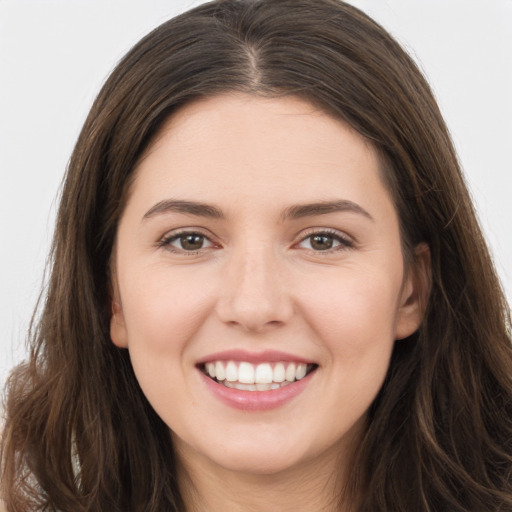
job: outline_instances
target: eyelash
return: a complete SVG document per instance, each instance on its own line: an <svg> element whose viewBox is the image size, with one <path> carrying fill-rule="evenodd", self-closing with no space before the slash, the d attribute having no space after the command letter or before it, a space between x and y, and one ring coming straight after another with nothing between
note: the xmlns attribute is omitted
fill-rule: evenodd
<svg viewBox="0 0 512 512"><path fill-rule="evenodd" d="M335 230L331 229L312 229L307 231L301 238L297 245L302 243L308 239L311 239L315 236L326 236L332 238L334 242L338 242L340 244L336 247L323 250L306 249L317 254L331 254L334 252L346 250L354 247L354 243L345 235Z"/></svg>
<svg viewBox="0 0 512 512"><path fill-rule="evenodd" d="M329 229L310 229L294 246L299 245L315 236L326 236L332 238L334 243L340 243L336 247L323 250L305 249L316 254L331 254L335 252L353 248L354 246L353 242L345 236L335 230ZM185 230L163 237L157 244L158 247L164 248L174 253L190 256L200 254L207 248L203 248L196 250L187 250L173 247L171 244L176 241L187 236L196 236L201 237L209 242L213 246L215 245L208 236L198 231L190 230Z"/></svg>
<svg viewBox="0 0 512 512"><path fill-rule="evenodd" d="M185 230L166 236L165 236L157 243L158 247L162 247L174 253L182 254L186 254L187 256L199 254L205 249L194 250L188 251L184 249L180 249L176 248L171 245L173 242L178 240L187 236L198 236L204 239L209 241L213 245L215 245L211 241L208 236L198 231L192 230Z"/></svg>

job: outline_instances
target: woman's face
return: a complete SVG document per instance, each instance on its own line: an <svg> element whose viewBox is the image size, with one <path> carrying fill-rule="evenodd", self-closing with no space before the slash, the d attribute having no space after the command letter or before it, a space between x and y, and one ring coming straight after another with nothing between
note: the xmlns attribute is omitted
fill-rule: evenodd
<svg viewBox="0 0 512 512"><path fill-rule="evenodd" d="M169 119L142 158L119 226L114 263L114 302L110 333L115 345L128 348L138 382L150 403L171 430L178 453L184 462L197 461L206 466L260 474L302 468L314 462L321 469L328 460L348 454L363 429L367 411L384 381L394 341L415 332L421 319L414 280L404 269L396 210L381 178L376 153L365 140L346 125L297 98L268 99L232 93L189 104Z"/></svg>

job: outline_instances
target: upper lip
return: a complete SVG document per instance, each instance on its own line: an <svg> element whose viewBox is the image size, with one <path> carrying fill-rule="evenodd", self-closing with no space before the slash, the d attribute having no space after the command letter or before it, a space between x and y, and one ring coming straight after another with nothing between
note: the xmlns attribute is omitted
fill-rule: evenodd
<svg viewBox="0 0 512 512"><path fill-rule="evenodd" d="M294 362L308 364L315 364L314 361L292 354L280 351L269 350L258 352L250 352L245 350L235 349L213 353L207 356L198 361L199 365L214 361L242 361L252 363L254 364L266 362Z"/></svg>

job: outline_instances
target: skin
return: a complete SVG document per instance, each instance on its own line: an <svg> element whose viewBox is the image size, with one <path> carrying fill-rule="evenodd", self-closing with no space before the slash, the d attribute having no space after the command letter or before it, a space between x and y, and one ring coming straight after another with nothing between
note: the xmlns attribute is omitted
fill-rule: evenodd
<svg viewBox="0 0 512 512"><path fill-rule="evenodd" d="M170 428L179 460L179 480L188 510L245 510L286 511L335 510L334 499L350 469L350 459L365 426L366 413L384 381L395 340L407 337L419 327L426 287L417 270L427 265L427 250L418 247L415 267L405 272L396 210L381 177L378 158L371 145L346 125L296 97L270 99L231 93L187 104L169 119L142 158L118 230L114 260L114 296L111 336L115 345L128 349L139 384L153 407ZM209 354L234 348L256 353L278 349L318 364L302 393L278 408L265 411L242 411L220 402L204 385L204 378L195 364ZM155 206L169 199L213 204L223 215L222 219L171 210L155 211ZM283 216L293 205L348 200L352 208L328 213L316 212L297 218ZM180 237L169 243L170 237L183 229L204 235L202 249L187 252ZM320 250L310 235L326 232L331 249Z"/></svg>

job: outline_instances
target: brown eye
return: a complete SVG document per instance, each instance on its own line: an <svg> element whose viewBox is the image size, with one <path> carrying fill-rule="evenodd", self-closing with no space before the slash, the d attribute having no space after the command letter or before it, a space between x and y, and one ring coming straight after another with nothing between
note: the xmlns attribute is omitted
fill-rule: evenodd
<svg viewBox="0 0 512 512"><path fill-rule="evenodd" d="M197 234L188 234L182 236L178 239L180 243L182 249L189 251L198 250L202 248L204 243L204 236Z"/></svg>
<svg viewBox="0 0 512 512"><path fill-rule="evenodd" d="M342 235L337 233L323 232L316 232L307 236L300 242L299 247L319 252L332 251L353 247L352 242L347 239Z"/></svg>
<svg viewBox="0 0 512 512"><path fill-rule="evenodd" d="M192 232L183 232L171 236L161 242L160 246L166 247L175 252L190 252L199 251L211 247L213 244L206 236L200 233Z"/></svg>
<svg viewBox="0 0 512 512"><path fill-rule="evenodd" d="M321 234L317 234L319 235L314 235L310 237L310 243L311 247L315 250L319 250L319 251L331 249L333 247L334 241L333 237L331 235Z"/></svg>

